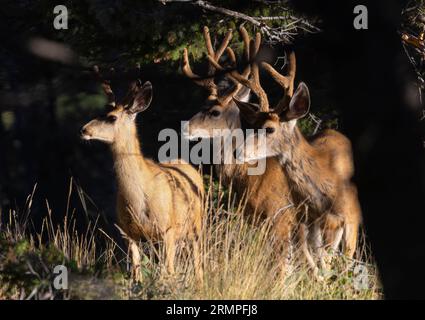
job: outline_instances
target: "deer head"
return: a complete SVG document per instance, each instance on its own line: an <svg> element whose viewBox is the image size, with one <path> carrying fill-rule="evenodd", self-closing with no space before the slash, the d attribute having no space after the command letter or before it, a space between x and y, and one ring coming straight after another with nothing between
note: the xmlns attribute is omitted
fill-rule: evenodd
<svg viewBox="0 0 425 320"><path fill-rule="evenodd" d="M298 119L303 117L309 112L310 104L310 96L308 88L306 84L301 82L293 94L296 67L295 54L292 52L288 54L288 76L283 76L267 63L261 62L264 68L284 90L284 97L280 100L275 108L270 110L266 94L261 87L258 76L254 76L252 81L243 78L237 79L243 84L252 88L258 87L252 91L256 93L259 99L259 105L234 99L236 104L240 110L242 116L250 125L253 129L263 129L258 132L247 135L245 145L238 148L237 153L239 159L245 161L257 160L262 158L276 156L278 155L286 159L290 158L292 148L296 145L299 133L295 130Z"/></svg>
<svg viewBox="0 0 425 320"><path fill-rule="evenodd" d="M245 88L231 76L227 77L235 84L226 90L220 90L218 86L214 81L214 76L217 71L225 71L218 61L226 50L232 64L232 68L236 69L236 57L233 51L228 45L232 37L232 29L227 32L218 50L214 51L210 36L209 29L204 26L204 37L208 55L209 65L208 73L206 77L201 77L193 73L190 66L188 56L188 51L185 47L183 58L183 73L197 84L207 89L209 93L208 97L201 111L194 115L189 121L187 130L189 134L189 138L209 138L214 136L218 131L213 129L232 129L240 127L239 110L231 99L236 96L242 101L248 101L250 93L249 89ZM240 32L244 45L244 56L247 62L250 60L250 38L245 28L241 27ZM250 70L249 64L247 64L241 76L248 77ZM255 42L255 48L259 47L259 43ZM257 37L256 41L262 40ZM255 54L254 49L251 54Z"/></svg>
<svg viewBox="0 0 425 320"><path fill-rule="evenodd" d="M107 110L104 115L92 120L83 126L80 133L83 140L98 140L110 144L116 142L119 136L126 133L130 130L134 130L134 123L137 114L147 109L151 103L152 97L152 86L150 82L146 82L142 85L139 79L132 83L129 90L124 98L119 101L116 100L110 85L110 81L104 79L100 76L99 69L94 67L95 73L102 83L102 87L108 98Z"/></svg>

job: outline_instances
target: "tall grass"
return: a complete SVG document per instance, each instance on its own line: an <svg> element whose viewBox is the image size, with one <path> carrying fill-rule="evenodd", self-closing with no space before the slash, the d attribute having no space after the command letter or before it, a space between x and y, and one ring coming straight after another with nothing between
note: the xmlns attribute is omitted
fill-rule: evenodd
<svg viewBox="0 0 425 320"><path fill-rule="evenodd" d="M188 245L180 244L176 259L176 273L171 275L166 272L164 260L164 248L162 243L141 242L143 281L134 284L129 275L129 259L127 251L108 231L108 227L101 216L89 219L87 198L80 188L76 188L87 221L85 231L79 231L75 211L68 208L63 221L59 224L53 223L52 212L47 202L41 229L34 230L31 215L34 192L29 196L23 209L19 213L12 210L0 216L0 299L198 299L377 299L382 296L377 279L377 272L368 249L362 240L355 260L348 260L342 256L335 256L331 273L324 282L316 280L306 266L294 256L291 273L285 277L281 276L279 267L282 258L270 242L272 225L266 221L255 223L247 220L243 214L244 202L237 203L230 195L232 190L224 190L219 183L215 183L208 178L204 226L201 238L201 254L204 271L204 280L201 284L194 276L193 258ZM56 264L66 265L70 271L69 280L69 289L64 291L54 289L52 285L54 276L52 270ZM71 183L68 198L74 192Z"/></svg>

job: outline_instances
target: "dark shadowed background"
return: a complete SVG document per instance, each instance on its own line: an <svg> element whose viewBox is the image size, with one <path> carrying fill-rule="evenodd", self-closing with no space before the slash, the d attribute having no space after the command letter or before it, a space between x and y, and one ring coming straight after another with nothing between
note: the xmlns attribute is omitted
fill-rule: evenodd
<svg viewBox="0 0 425 320"><path fill-rule="evenodd" d="M53 8L56 4L51 1L2 1L0 61L0 204L2 213L21 207L37 183L33 208L34 220L46 213L46 198L58 222L69 207L95 215L101 212L113 223L115 190L111 156L107 146L97 143L83 143L79 138L79 128L102 111L105 100L90 71L92 65L97 64L104 70L113 66L118 74L140 62L142 70L142 81L152 81L154 94L150 109L138 117L143 153L155 159L159 145L156 134L163 128L179 128L181 120L188 120L202 105L204 92L181 75L180 58L182 49L188 44L195 70L203 70L203 54L202 27L207 24L219 40L229 26L235 30L242 21L183 3L162 4L158 1L84 1L62 1L69 11L69 30L54 30L53 25ZM358 186L368 235L376 256L388 298L424 297L425 276L421 271L424 254L423 228L425 220L423 126L419 120L420 106L405 99L408 86L414 79L413 72L402 49L397 31L403 4L398 1L362 1L369 9L369 30L358 31L353 28L353 8L359 1L295 1L296 8L288 9L271 5L280 1L212 1L216 5L258 16L289 15L306 15L311 23L319 23L324 32L311 34L300 29L292 36L297 58L297 83L301 80L309 85L312 101L312 112L324 120L324 125L336 127L352 139L355 154ZM80 187L94 202L84 211L77 191L67 203L71 176L75 187ZM46 59L46 52L55 53L48 45L42 58L38 50L47 40L60 45L64 52L50 55L55 59ZM267 77L263 82L274 102L280 97L280 90ZM273 45L274 55L271 62L283 54L282 44ZM315 124L307 119L303 124L305 131L310 132ZM234 46L239 50L238 39L235 31ZM127 85L122 80L118 85L123 88ZM246 24L251 33L256 29Z"/></svg>
<svg viewBox="0 0 425 320"><path fill-rule="evenodd" d="M11 1L3 7L4 17L1 21L2 44L0 55L2 63L0 93L1 104L0 139L0 202L3 212L20 207L37 183L34 212L44 211L46 198L59 220L67 205L70 177L92 198L98 209L113 218L115 194L111 155L107 146L96 142L86 143L79 140L79 128L102 111L106 100L91 71L92 65L99 64L101 71L114 67L118 77L140 62L142 81L151 80L154 90L154 97L151 108L137 118L144 155L155 158L160 144L157 140L158 132L165 128L180 129L180 120L187 120L198 111L205 97L205 92L183 76L180 70L181 50L188 45L195 69L202 73L205 68L205 62L202 27L208 25L214 40L219 42L227 28L237 29L238 21L191 6L176 3L164 5L156 1L87 1L63 3L69 11L68 30L55 30L53 26L53 4L48 1ZM332 96L328 95L331 75L326 57L318 57L304 39L316 36L301 31L293 37L297 45L298 77L309 84L313 98L313 113L323 116L326 121L336 127L335 104ZM64 63L41 57L31 47L39 45L42 49L45 40L65 45L64 49L73 51L74 57ZM273 7L255 3L241 5L244 1L221 1L216 4L255 14L261 10L266 15L273 15ZM273 100L279 99L281 92L268 78L263 80L273 94ZM283 65L283 59L276 60L278 56L283 57L282 44L273 47L275 55L271 61ZM115 90L124 90L130 81L117 79L112 83ZM232 44L237 50L242 46L236 30ZM72 197L71 207L79 208L80 199ZM250 25L246 25L250 32L255 31ZM59 51L54 57L59 60L61 56Z"/></svg>

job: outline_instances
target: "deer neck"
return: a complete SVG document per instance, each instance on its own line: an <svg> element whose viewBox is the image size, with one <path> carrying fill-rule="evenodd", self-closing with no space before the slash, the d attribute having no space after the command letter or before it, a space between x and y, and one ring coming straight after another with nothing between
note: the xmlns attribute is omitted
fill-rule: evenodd
<svg viewBox="0 0 425 320"><path fill-rule="evenodd" d="M232 141L230 146L224 146L224 142L225 138L222 138L222 142L220 146L221 163L215 165L216 172L221 175L226 183L230 183L234 179L244 179L247 174L247 166L244 164L236 164L236 158L235 160L234 155L236 148L235 141ZM240 129L240 121L236 125L236 129Z"/></svg>
<svg viewBox="0 0 425 320"><path fill-rule="evenodd" d="M130 207L137 212L141 212L138 210L144 210L146 206L145 201L147 192L146 187L150 179L150 171L144 158L141 152L140 145L137 134L137 129L134 123L131 125L127 126L117 133L115 141L111 146L112 152L114 159L114 170L115 170L119 194L126 201L126 205Z"/></svg>
<svg viewBox="0 0 425 320"><path fill-rule="evenodd" d="M297 194L300 201L306 200L312 206L318 210L325 210L329 203L328 197L331 186L325 175L321 174L326 171L322 163L319 159L318 150L308 142L297 127L295 127L293 135L286 138L283 142L282 150L286 150L279 157L280 162L284 166L287 177L294 187L294 190Z"/></svg>
<svg viewBox="0 0 425 320"><path fill-rule="evenodd" d="M221 164L215 165L216 171L223 176L226 180L237 178L245 179L247 175L247 164L235 164L234 153L237 147L232 140L232 148L225 148L221 144L221 158L223 161ZM227 107L230 108L231 116L227 123L230 130L240 130L243 126L241 120L239 109L236 105L234 101ZM237 98L241 101L248 102L250 98L250 89L244 87L237 93Z"/></svg>

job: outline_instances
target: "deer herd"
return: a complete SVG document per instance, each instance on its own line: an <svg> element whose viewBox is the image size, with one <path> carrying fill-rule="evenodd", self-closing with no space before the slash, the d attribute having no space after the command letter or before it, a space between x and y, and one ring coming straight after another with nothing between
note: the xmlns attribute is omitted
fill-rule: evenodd
<svg viewBox="0 0 425 320"><path fill-rule="evenodd" d="M232 191L237 199L246 201L244 213L257 223L266 220L273 224L270 240L280 255L281 274L285 275L290 264L295 242L299 244L301 256L305 258L315 277L321 279L320 268L326 269L330 267L332 252L342 251L348 258L352 258L356 249L361 213L355 185L351 181L354 170L350 140L339 132L328 129L308 138L303 135L297 125L297 120L308 114L310 106L310 95L307 85L301 81L295 90L296 61L294 52L287 52L286 75L282 75L269 64L260 60L261 36L258 32L252 40L244 27L239 29L243 45L244 63L242 73L238 69L236 55L229 45L232 38L232 30L227 32L221 44L215 51L207 26L203 31L208 56L208 73L202 76L193 72L189 62L188 50L184 48L182 72L209 92L202 109L189 120L187 130L189 139L206 139L217 138L217 132L226 132L238 129L263 129L247 135L245 144L233 146L232 150L221 150L224 159L237 158L239 163L225 161L215 166L216 171L222 178L222 183L228 187L232 186ZM140 280L140 255L138 241L143 240L164 241L167 272L173 275L177 246L182 240L188 243L193 252L194 267L197 278L202 282L201 235L205 220L203 179L197 170L182 160L172 164L157 163L144 157L141 151L135 119L137 114L147 109L152 101L152 84L135 80L124 98L117 100L112 90L110 81L103 78L96 66L95 72L108 99L107 111L104 116L92 120L81 129L81 137L85 140L98 140L109 144L113 155L117 186L117 222L128 240L132 263L132 272L135 280ZM274 108L270 108L267 94L260 84L260 67L283 89L283 97ZM266 170L262 175L248 175L248 168L261 159L266 160ZM222 75L232 83L223 89L216 81L217 75ZM256 95L258 103L251 102L251 94ZM223 66L222 57L226 52L227 64Z"/></svg>

